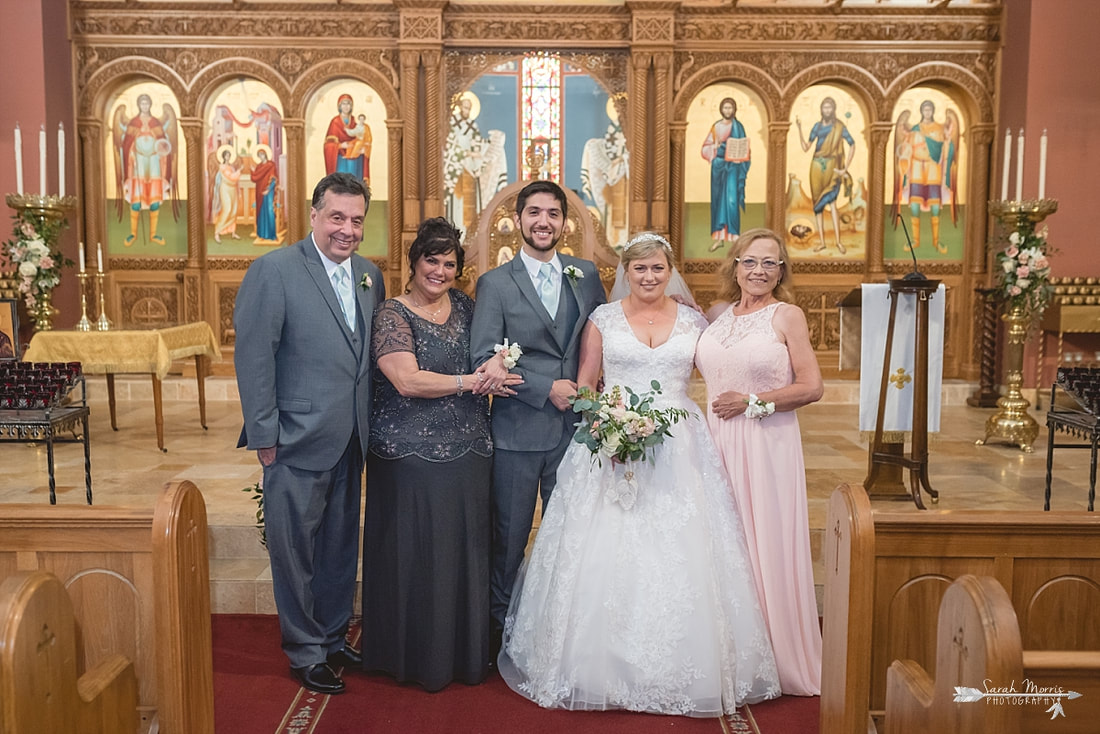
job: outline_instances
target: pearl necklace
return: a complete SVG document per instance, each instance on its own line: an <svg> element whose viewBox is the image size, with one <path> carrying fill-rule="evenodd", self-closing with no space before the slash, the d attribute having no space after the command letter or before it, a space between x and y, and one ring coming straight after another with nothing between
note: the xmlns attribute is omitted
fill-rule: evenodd
<svg viewBox="0 0 1100 734"><path fill-rule="evenodd" d="M429 311L426 305L419 304L410 292L409 297L410 301L414 307L424 312L433 323L437 323L437 317L447 303L447 300L442 300L435 311Z"/></svg>

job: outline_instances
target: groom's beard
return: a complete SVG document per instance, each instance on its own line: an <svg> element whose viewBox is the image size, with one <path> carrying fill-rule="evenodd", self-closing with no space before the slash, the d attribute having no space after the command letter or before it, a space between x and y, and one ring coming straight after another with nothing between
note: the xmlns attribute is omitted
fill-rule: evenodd
<svg viewBox="0 0 1100 734"><path fill-rule="evenodd" d="M554 250L561 238L564 232L564 227L562 232L559 232L557 236L550 240L549 245L544 247L538 244L529 232L525 231L521 229L521 237L526 244L534 250L542 252Z"/></svg>

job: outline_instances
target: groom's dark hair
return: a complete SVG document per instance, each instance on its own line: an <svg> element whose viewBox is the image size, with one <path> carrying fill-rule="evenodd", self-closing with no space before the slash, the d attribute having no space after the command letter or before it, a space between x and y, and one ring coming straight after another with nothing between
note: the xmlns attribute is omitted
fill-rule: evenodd
<svg viewBox="0 0 1100 734"><path fill-rule="evenodd" d="M522 188L517 195L515 211L517 215L521 215L529 197L535 194L542 193L549 193L558 201L561 207L563 219L568 214L566 196L564 190L557 184L552 181L542 180L537 180L531 182Z"/></svg>

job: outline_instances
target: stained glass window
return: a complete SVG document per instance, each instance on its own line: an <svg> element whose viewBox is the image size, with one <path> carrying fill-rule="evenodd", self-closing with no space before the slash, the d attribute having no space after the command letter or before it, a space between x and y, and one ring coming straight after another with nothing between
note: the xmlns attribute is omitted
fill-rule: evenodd
<svg viewBox="0 0 1100 734"><path fill-rule="evenodd" d="M522 66L522 147L524 179L537 178L561 182L561 62L556 54L537 53L525 56Z"/></svg>

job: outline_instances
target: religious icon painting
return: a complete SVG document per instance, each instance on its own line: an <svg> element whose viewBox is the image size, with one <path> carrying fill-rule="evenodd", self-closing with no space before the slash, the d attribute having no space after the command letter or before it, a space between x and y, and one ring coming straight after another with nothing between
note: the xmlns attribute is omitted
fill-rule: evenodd
<svg viewBox="0 0 1100 734"><path fill-rule="evenodd" d="M884 259L910 259L910 249L919 260L962 260L964 255L966 223L966 199L962 183L966 180L967 158L962 142L966 124L961 105L945 92L932 87L913 87L902 94L893 110L894 130L888 148L885 205Z"/></svg>
<svg viewBox="0 0 1100 734"><path fill-rule="evenodd" d="M266 249L286 244L287 235L287 203L286 199L287 159L281 104L273 90L266 83L243 78L223 84L213 95L205 113L204 135L204 218L208 255L259 255Z"/></svg>
<svg viewBox="0 0 1100 734"><path fill-rule="evenodd" d="M105 185L107 242L103 243L106 253L111 256L178 256L187 254L187 229L186 144L178 123L179 104L169 87L158 82L142 81L122 87L108 98L105 147L106 177Z"/></svg>
<svg viewBox="0 0 1100 734"><path fill-rule="evenodd" d="M754 91L743 85L724 82L707 86L691 101L687 114L685 154L684 259L721 259L742 231L765 225L767 151L767 115L763 102Z"/></svg>
<svg viewBox="0 0 1100 734"><path fill-rule="evenodd" d="M15 360L21 357L18 330L18 301L14 299L0 299L0 361L7 360Z"/></svg>
<svg viewBox="0 0 1100 734"><path fill-rule="evenodd" d="M343 78L331 80L321 85L309 101L306 110L306 176L308 183L304 190L305 196L310 197L314 186L322 177L335 172L347 172L364 181L372 193L359 252L366 257L386 257L388 250L388 206L389 186L387 117L397 117L397 110L389 114L382 99L374 89L362 81Z"/></svg>
<svg viewBox="0 0 1100 734"><path fill-rule="evenodd" d="M820 260L848 259L863 260L866 252L866 241L868 161L866 139L866 116L862 107L850 93L842 87L822 84L809 87L796 98L791 109L791 125L786 146L787 174L784 229L790 257Z"/></svg>

